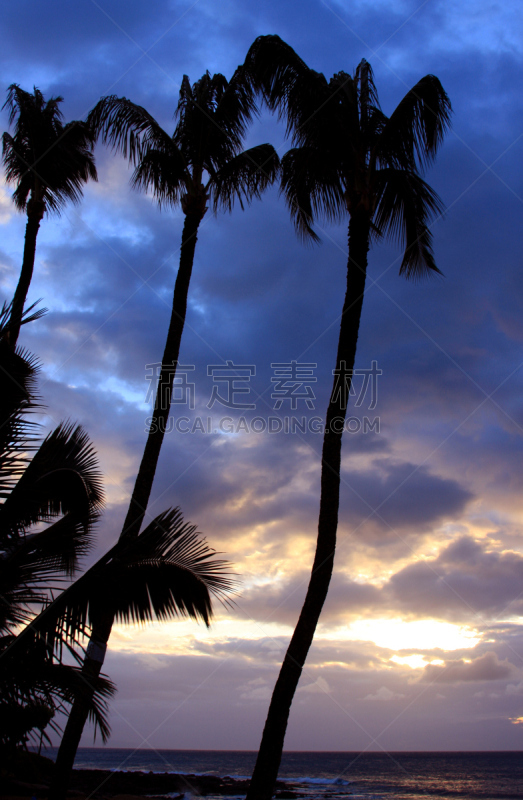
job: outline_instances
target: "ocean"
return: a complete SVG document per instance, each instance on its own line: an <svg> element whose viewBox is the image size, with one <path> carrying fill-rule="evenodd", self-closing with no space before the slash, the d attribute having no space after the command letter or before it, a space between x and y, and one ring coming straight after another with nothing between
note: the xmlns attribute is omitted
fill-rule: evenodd
<svg viewBox="0 0 523 800"><path fill-rule="evenodd" d="M523 798L523 752L378 753L307 752L285 752L278 777L295 785L291 787L307 800L381 800L408 800L442 798L501 800L508 798ZM257 753L241 751L135 750L110 748L80 748L75 764L76 768L90 768L202 774L243 778L251 775ZM50 747L45 754L53 758L57 751ZM190 792L185 797L190 800Z"/></svg>

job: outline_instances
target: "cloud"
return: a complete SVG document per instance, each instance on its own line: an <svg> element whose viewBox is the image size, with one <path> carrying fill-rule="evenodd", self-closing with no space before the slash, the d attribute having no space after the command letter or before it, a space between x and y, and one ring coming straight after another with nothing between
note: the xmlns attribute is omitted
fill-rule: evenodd
<svg viewBox="0 0 523 800"><path fill-rule="evenodd" d="M521 257L519 244L523 151L521 136L523 68L520 51L521 11L507 4L450 0L418 6L411 0L379 0L378 9L360 0L347 12L347 3L287 3L226 0L225 10L206 0L191 5L160 0L144 13L139 4L112 0L102 13L95 5L24 1L8 6L0 36L3 88L13 82L63 96L65 120L81 117L103 93L117 93L145 106L170 133L182 74L194 81L208 69L230 75L257 34L278 33L313 67L329 76L341 69L351 72L363 56L372 62L383 108L387 115L423 74L439 75L454 105L453 127L426 179L442 196L448 214L432 226L436 261L446 278L418 283L398 279L400 249L394 241L371 248L357 359L362 368L376 358L381 369L378 400L380 434L344 436L338 554L331 589L309 658L300 703L292 709L288 742L294 748L366 748L372 741L348 721L344 708L377 736L389 724L391 710L425 692L380 739L387 748L519 748L517 726L507 722L521 691L520 677L509 669L510 650L521 652L521 627L506 621L523 614L521 379ZM257 747L270 691L305 594L316 536L321 452L321 436L230 436L167 434L148 510L154 514L176 504L242 572L243 593L228 620L233 636L165 642L160 625L145 642L137 635L132 644L155 654L108 656L108 670L120 688L115 704L113 745L141 746L125 719L143 736L158 729L154 743L177 747ZM145 439L145 364L158 362L164 347L183 220L179 211L160 210L150 197L129 190L127 164L101 146L96 149L100 183L87 185L83 203L41 223L31 301L43 297L50 314L22 332L21 343L43 360L42 393L49 408L46 424L76 418L90 433L103 465L110 504L99 525L99 549L104 551L119 533ZM181 358L195 367L199 414L210 397L207 365L227 360L256 365L257 414L271 411L271 362L316 362L316 413L323 415L328 401L346 279L347 226L319 225L322 246L305 248L297 241L284 203L276 187L244 212L205 218L198 239ZM412 670L389 665L394 649L343 639L343 628L355 620L441 620L474 628L489 643L476 646L474 662L449 661L444 699L430 685L408 684ZM19 271L26 221L0 194L0 280L5 299L10 299ZM286 151L284 127L265 111L249 132L248 145L268 140ZM465 680L470 674L511 679L506 690L472 697L483 678ZM312 704L323 709L323 723L304 712ZM163 657L168 646L184 657ZM427 659L446 657L432 648Z"/></svg>
<svg viewBox="0 0 523 800"><path fill-rule="evenodd" d="M269 701L272 694L272 687L269 686L265 680L261 678L250 680L245 686L239 687L238 691L240 692L239 697L242 700L257 701Z"/></svg>
<svg viewBox="0 0 523 800"><path fill-rule="evenodd" d="M419 680L452 684L467 682L496 681L511 678L519 674L519 670L511 663L506 660L500 662L495 652L488 652L468 662L461 659L447 661L444 666L429 664L425 667L421 679Z"/></svg>
<svg viewBox="0 0 523 800"><path fill-rule="evenodd" d="M506 694L511 695L523 695L523 681L518 684L508 684L505 689Z"/></svg>
<svg viewBox="0 0 523 800"><path fill-rule="evenodd" d="M501 553L487 550L488 542L479 542L466 536L459 538L442 551L438 558L423 560L409 565L391 577L386 591L396 608L411 609L420 616L427 613L457 620L472 619L481 622L481 617L503 616L507 617L519 613L523 607L521 588L523 580L523 556L514 552Z"/></svg>
<svg viewBox="0 0 523 800"><path fill-rule="evenodd" d="M405 695L391 691L388 687L383 686L374 694L370 694L365 697L364 700L372 701L385 702L389 702L394 699L402 699Z"/></svg>
<svg viewBox="0 0 523 800"><path fill-rule="evenodd" d="M407 621L433 619L481 629L489 620L521 614L523 607L521 588L523 581L523 556L511 551L502 553L489 549L489 540L475 540L469 536L459 536L434 558L423 558L400 569L378 585L368 580L350 578L355 565L361 567L361 557L354 560L350 532L345 539L340 536L335 570L321 619L323 625L328 629L346 625L355 620L379 618L403 618ZM240 601L241 609L254 619L294 625L305 595L312 555L310 551L309 564L303 564L303 555L299 562L286 566L285 575L279 571L283 562L278 559L272 580L243 589ZM303 549L303 540L286 536L290 557L299 545ZM273 550L275 556L285 557L283 542ZM349 567L345 566L344 559L349 556ZM268 528L267 536L274 532L274 528ZM488 631L496 632L491 623Z"/></svg>
<svg viewBox="0 0 523 800"><path fill-rule="evenodd" d="M319 676L314 682L313 682L298 688L297 692L312 694L317 694L321 693L326 694L331 694L331 689L327 681L323 677Z"/></svg>
<svg viewBox="0 0 523 800"><path fill-rule="evenodd" d="M4 225L10 222L15 213L15 208L9 192L4 187L0 186L0 225Z"/></svg>
<svg viewBox="0 0 523 800"><path fill-rule="evenodd" d="M381 458L373 460L369 470L343 470L344 497L341 504L344 512L356 519L371 517L379 527L386 530L392 528L415 528L418 532L426 530L437 522L462 512L473 496L471 492L461 486L458 482L432 474L428 468L407 462L403 462L390 458Z"/></svg>

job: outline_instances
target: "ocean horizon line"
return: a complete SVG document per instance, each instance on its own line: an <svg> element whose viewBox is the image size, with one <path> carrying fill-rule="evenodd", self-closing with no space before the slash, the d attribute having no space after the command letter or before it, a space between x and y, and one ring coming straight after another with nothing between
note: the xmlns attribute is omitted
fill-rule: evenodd
<svg viewBox="0 0 523 800"><path fill-rule="evenodd" d="M467 749L459 750L455 749L445 750L383 749L377 750L357 749L343 750L345 749L333 750L303 749L283 750L287 754L300 754L304 753L325 754L353 754L364 755L415 754L425 755L436 754L445 755L454 754L473 754L492 753L498 754L523 752L523 747L510 749L481 749ZM258 749L220 748L205 748L149 747L91 745L78 747L78 751L93 750L123 750L135 752L144 751L158 752L165 751L187 753L203 752L212 753L237 753L256 754ZM49 750L58 749L54 744L45 748Z"/></svg>

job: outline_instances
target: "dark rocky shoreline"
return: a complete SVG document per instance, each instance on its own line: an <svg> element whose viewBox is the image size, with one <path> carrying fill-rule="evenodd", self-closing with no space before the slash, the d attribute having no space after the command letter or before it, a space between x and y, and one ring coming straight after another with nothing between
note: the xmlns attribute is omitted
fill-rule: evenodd
<svg viewBox="0 0 523 800"><path fill-rule="evenodd" d="M230 795L245 794L251 781L234 779L230 777L219 777L203 775L143 772L115 772L104 770L75 770L71 782L71 789L87 794L94 793L93 797L107 797L119 794L144 795L163 795L176 792L180 794L187 792L204 795L213 794ZM289 788L282 782L278 782L277 791L282 792Z"/></svg>
<svg viewBox="0 0 523 800"><path fill-rule="evenodd" d="M69 797L88 797L94 800L107 800L118 795L129 795L155 797L171 794L184 794L203 795L216 794L225 796L245 794L251 781L205 775L144 772L140 771L114 771L98 769L74 769L72 775L69 790ZM3 785L0 791L0 796L36 796L39 800L46 798L54 764L49 759L26 753L25 763L16 765L12 772L4 777ZM275 796L281 800L298 797L291 784L278 781ZM26 756L30 756L28 764Z"/></svg>

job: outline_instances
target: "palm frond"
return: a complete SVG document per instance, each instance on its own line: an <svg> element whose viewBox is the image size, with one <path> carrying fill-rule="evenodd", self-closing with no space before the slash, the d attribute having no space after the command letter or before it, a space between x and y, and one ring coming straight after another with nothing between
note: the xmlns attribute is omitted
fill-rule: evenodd
<svg viewBox="0 0 523 800"><path fill-rule="evenodd" d="M136 105L126 98L119 98L113 95L101 99L88 115L87 123L96 138L101 137L102 141L108 144L115 150L120 152L135 165L149 149L161 150L170 148L170 138L152 116L143 107Z"/></svg>
<svg viewBox="0 0 523 800"><path fill-rule="evenodd" d="M41 302L42 298L40 298L25 309L22 316L21 324L24 325L37 320L41 318L47 314L48 308L44 307L36 310L36 306ZM9 330L12 324L11 317L12 307L12 303L5 304L0 312L0 339L2 339ZM4 322L4 310L10 316L5 318L5 325ZM19 347L18 352L22 352Z"/></svg>
<svg viewBox="0 0 523 800"><path fill-rule="evenodd" d="M36 381L39 370L38 360L18 347L14 352L6 339L11 311L11 305L4 305L0 314L0 372L3 390L0 394L0 499L5 500L13 489L27 465L29 451L34 448L36 424L27 419L27 415L40 407L36 393ZM0 526L0 548L8 532Z"/></svg>
<svg viewBox="0 0 523 800"><path fill-rule="evenodd" d="M191 182L191 178L188 172L186 162L177 146L172 141L167 150L149 150L145 153L134 171L131 181L133 188L150 190L161 205L175 205L179 203L182 196L188 189Z"/></svg>
<svg viewBox="0 0 523 800"><path fill-rule="evenodd" d="M179 616L202 620L208 625L212 616L211 594L227 604L227 597L235 588L236 582L229 571L229 562L215 558L215 552L197 532L196 527L184 522L180 508L163 512L134 539L121 538L108 553L67 588L31 623L31 631L23 631L14 647L21 647L24 638L36 633L44 638L51 651L61 638L72 640L80 632L87 633L97 615L110 608L123 622L136 621L144 622L153 618L170 619Z"/></svg>
<svg viewBox="0 0 523 800"><path fill-rule="evenodd" d="M281 166L282 175L281 182L281 192L284 196L288 206L298 234L306 240L319 241L318 237L311 226L316 218L331 222L339 221L346 212L344 193L337 164L331 160L330 154L315 148L300 147L289 150L282 159Z"/></svg>
<svg viewBox="0 0 523 800"><path fill-rule="evenodd" d="M380 155L391 167L400 164L413 166L416 157L423 168L433 160L446 132L450 126L451 110L450 101L439 80L433 75L426 75L402 99L390 117L383 131L380 142Z"/></svg>
<svg viewBox="0 0 523 800"><path fill-rule="evenodd" d="M360 136L360 121L358 83L354 77L342 71L333 75L329 82L330 101L325 103L319 111L319 118L323 117L325 111L331 116L330 125L334 128L331 132L337 139L341 133L343 140L338 146L341 153L345 148L357 147ZM326 147L330 146L326 141Z"/></svg>
<svg viewBox="0 0 523 800"><path fill-rule="evenodd" d="M227 562L215 559L215 553L197 532L196 526L185 523L179 508L162 513L132 542L122 541L122 548L106 569L112 579L106 581L108 595L106 602L116 609L117 617L123 621L146 621L155 617L162 620L180 616L203 620L207 626L212 616L211 593L223 599L235 583L226 571Z"/></svg>
<svg viewBox="0 0 523 800"><path fill-rule="evenodd" d="M2 568L8 571L23 569L24 573L23 583L48 583L49 576L58 574L72 577L79 565L79 559L88 553L92 545L92 526L86 530L85 519L85 512L81 514L70 511L51 525L43 529L26 535L7 546L2 561Z"/></svg>
<svg viewBox="0 0 523 800"><path fill-rule="evenodd" d="M180 90L180 98L176 114L177 124L173 137L173 141L182 153L187 164L191 166L196 182L201 182L201 170L206 169L211 176L225 163L240 151L247 122L251 117L255 107L248 85L237 80L231 87L222 74L212 75L208 72L191 86L185 75Z"/></svg>
<svg viewBox="0 0 523 800"><path fill-rule="evenodd" d="M0 714L0 746L7 742L24 743L35 726L42 731L47 724L53 726L53 710L84 696L89 705L89 713L105 740L109 734L106 699L114 689L104 678L96 682L93 698L79 669L59 663L64 643L77 658L78 635L84 631L72 631L66 642L58 625L48 634L30 626L38 607L48 607L53 588L65 576L70 578L78 565L78 558L86 553L91 543L92 528L101 510L103 499L101 480L93 448L81 426L62 424L45 439L31 459L30 451L35 449L33 429L26 415L36 407L35 384L38 367L37 361L21 348L12 349L9 342L11 306L5 304L0 312L0 370L4 376L3 392L0 401L0 494L4 501L0 506ZM31 306L26 312L23 322L42 315ZM50 526L30 529L33 524L54 521ZM17 721L16 725L4 725L5 719ZM17 628L24 625L23 631L16 636Z"/></svg>
<svg viewBox="0 0 523 800"><path fill-rule="evenodd" d="M344 85L346 94L351 94L352 78L344 73L340 73L328 82L323 74L309 68L290 46L276 35L258 37L249 50L242 69L245 80L249 82L253 92L260 92L267 106L278 113L278 117L285 121L287 135L291 137L294 146L309 146L313 144L319 147L324 143L332 147L332 137L340 128L340 114L345 113L348 103L342 101L341 90ZM357 102L352 102L353 107L357 117Z"/></svg>
<svg viewBox="0 0 523 800"><path fill-rule="evenodd" d="M82 428L69 423L61 425L48 435L34 456L16 485L0 509L0 524L13 535L23 532L31 525L44 521L48 521L57 515L70 514L77 518L84 531L86 542L90 539L92 526L103 505L102 479L98 469L95 452L88 436Z"/></svg>
<svg viewBox="0 0 523 800"><path fill-rule="evenodd" d="M240 151L249 124L258 113L255 97L243 68L239 66L229 82L225 81L223 88L217 100L214 118L215 123L230 141L236 152Z"/></svg>
<svg viewBox="0 0 523 800"><path fill-rule="evenodd" d="M221 208L231 211L236 197L242 209L251 202L253 198L260 199L262 192L275 181L278 175L280 163L278 155L272 145L264 144L249 149L228 161L211 180L209 188L211 192L214 212Z"/></svg>
<svg viewBox="0 0 523 800"><path fill-rule="evenodd" d="M429 226L430 221L443 212L443 206L437 194L417 173L405 170L389 168L377 171L376 180L377 206L374 221L377 227L382 233L391 235L405 248L400 273L409 278L417 278L433 273L441 274L435 263L432 250L432 236Z"/></svg>
<svg viewBox="0 0 523 800"><path fill-rule="evenodd" d="M31 460L27 457L20 458L18 452L23 443L19 439L24 430L22 421L10 434L12 440L0 455L0 483L5 499L0 508L0 583L2 587L0 606L0 630L12 630L21 623L27 624L34 615L35 606L45 606L48 601L48 590L60 580L60 575L71 577L78 567L79 560L91 548L94 526L103 505L103 493L95 455L89 439L80 426L62 425L47 437ZM49 522L55 518L54 524L31 533L30 527L41 522Z"/></svg>
<svg viewBox="0 0 523 800"><path fill-rule="evenodd" d="M10 133L4 132L2 136L2 154L5 171L5 178L8 185L17 184L12 196L15 206L20 212L26 209L28 198L34 186L34 178L30 169L31 157L30 153L23 154L22 147Z"/></svg>
<svg viewBox="0 0 523 800"><path fill-rule="evenodd" d="M432 75L426 76L407 94L389 119L381 110L371 66L364 58L351 76L344 72L335 73L328 83L323 75L310 69L288 45L276 36L265 36L257 38L249 50L243 69L254 90L261 92L265 103L284 117L294 146L281 160L281 190L285 197L298 233L305 239L317 239L312 227L316 218L335 223L358 209L365 210L371 235L375 238L388 234L400 240L406 249L400 272L408 277L437 271L432 252L432 242L428 223L433 216L441 211L441 203L433 191L420 179L419 168L433 158L449 124L451 109L449 100L438 79Z"/></svg>
<svg viewBox="0 0 523 800"><path fill-rule="evenodd" d="M359 111L362 128L366 128L368 119L373 110L380 108L378 95L373 76L373 71L370 64L363 58L355 70L354 82L357 88Z"/></svg>
<svg viewBox="0 0 523 800"><path fill-rule="evenodd" d="M72 121L64 126L61 132L59 141L51 145L48 150L35 163L35 171L46 189L44 197L48 208L58 213L68 201L78 204L82 198L84 184L91 180L98 181L93 151L95 139L91 130L87 124L81 121Z"/></svg>
<svg viewBox="0 0 523 800"><path fill-rule="evenodd" d="M7 92L7 98L1 109L7 108L9 116L9 126L16 122L17 126L17 132L23 128L26 118L29 122L37 120L42 113L49 118L50 122L59 122L63 119L63 115L59 107L59 103L63 102L63 97L59 96L49 99L46 104L40 90L35 87L33 94L25 91L19 85L14 83L9 86Z"/></svg>
<svg viewBox="0 0 523 800"><path fill-rule="evenodd" d="M287 135L292 134L302 121L303 96L311 82L311 76L316 75L286 42L276 35L259 36L250 47L243 66L245 79L248 80L253 90L261 92L264 101L271 110L278 112L280 119L285 118L287 126Z"/></svg>
<svg viewBox="0 0 523 800"><path fill-rule="evenodd" d="M43 703L53 709L73 702L76 698L88 702L90 717L101 734L103 742L107 741L110 731L107 716L107 700L115 694L115 685L104 674L97 677L90 676L88 683L78 667L63 664L57 661L41 639L31 637L25 638L23 652L16 653L11 647L16 638L12 635L0 638L0 709L4 714L9 708L18 709L19 715L24 708L30 707L34 704ZM95 689L92 698L90 687Z"/></svg>

